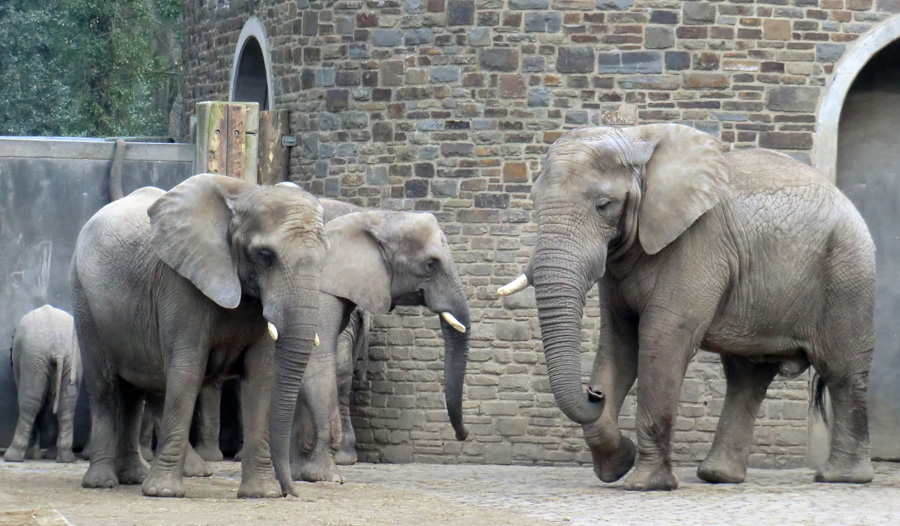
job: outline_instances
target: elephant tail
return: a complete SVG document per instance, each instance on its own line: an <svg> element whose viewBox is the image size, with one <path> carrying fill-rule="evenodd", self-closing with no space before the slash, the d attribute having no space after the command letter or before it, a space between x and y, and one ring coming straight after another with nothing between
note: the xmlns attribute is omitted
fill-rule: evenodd
<svg viewBox="0 0 900 526"><path fill-rule="evenodd" d="M370 312L357 307L356 311L359 316L359 326L357 332L353 350L354 362L356 369L356 376L357 382L361 384L366 381L369 359L370 333L374 315ZM355 360L359 360L362 362L357 364Z"/></svg>
<svg viewBox="0 0 900 526"><path fill-rule="evenodd" d="M51 387L53 389L54 397L52 410L53 414L57 414L57 413L62 391L62 376L64 367L62 361L58 360L55 362L53 383Z"/></svg>
<svg viewBox="0 0 900 526"><path fill-rule="evenodd" d="M814 386L813 407L815 411L827 425L827 415L825 398L826 388L825 380L818 373L814 373L812 380Z"/></svg>

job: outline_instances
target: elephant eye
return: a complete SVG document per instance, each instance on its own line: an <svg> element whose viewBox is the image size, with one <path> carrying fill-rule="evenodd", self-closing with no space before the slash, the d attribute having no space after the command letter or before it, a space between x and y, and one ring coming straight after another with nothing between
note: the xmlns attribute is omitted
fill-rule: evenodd
<svg viewBox="0 0 900 526"><path fill-rule="evenodd" d="M595 205L597 212L602 213L606 210L611 203L611 200L607 198L601 198Z"/></svg>
<svg viewBox="0 0 900 526"><path fill-rule="evenodd" d="M432 260L428 260L424 265L424 268L427 274L429 274L429 275L434 273L437 267L437 261L434 259L430 259Z"/></svg>
<svg viewBox="0 0 900 526"><path fill-rule="evenodd" d="M269 248L262 247L260 248L255 248L251 250L251 258L259 265L267 269L273 265L275 258L275 253Z"/></svg>

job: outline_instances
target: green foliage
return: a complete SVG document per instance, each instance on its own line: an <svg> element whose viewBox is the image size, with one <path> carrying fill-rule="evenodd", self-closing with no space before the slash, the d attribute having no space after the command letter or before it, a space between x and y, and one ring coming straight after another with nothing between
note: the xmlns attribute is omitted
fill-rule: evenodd
<svg viewBox="0 0 900 526"><path fill-rule="evenodd" d="M181 11L181 0L6 0L0 4L0 33L7 37L0 41L0 135L66 135L89 136L138 135L166 135L168 114L176 93L180 67L175 57L178 47L176 37Z"/></svg>

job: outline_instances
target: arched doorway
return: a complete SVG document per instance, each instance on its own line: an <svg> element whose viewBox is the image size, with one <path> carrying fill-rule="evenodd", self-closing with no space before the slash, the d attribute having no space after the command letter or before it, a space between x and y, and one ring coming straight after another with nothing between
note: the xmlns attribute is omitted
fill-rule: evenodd
<svg viewBox="0 0 900 526"><path fill-rule="evenodd" d="M877 277L875 313L876 343L872 369L869 379L869 417L874 457L884 459L900 459L900 400L900 383L896 380L900 371L900 329L896 320L900 312L900 144L900 18L895 17L865 35L836 66L834 78L820 110L819 168L831 177L856 206L866 221L877 248Z"/></svg>
<svg viewBox="0 0 900 526"><path fill-rule="evenodd" d="M233 63L229 100L236 102L258 102L260 111L266 111L273 108L273 89L270 60L263 28L256 17L251 17L246 23L240 35L236 48Z"/></svg>

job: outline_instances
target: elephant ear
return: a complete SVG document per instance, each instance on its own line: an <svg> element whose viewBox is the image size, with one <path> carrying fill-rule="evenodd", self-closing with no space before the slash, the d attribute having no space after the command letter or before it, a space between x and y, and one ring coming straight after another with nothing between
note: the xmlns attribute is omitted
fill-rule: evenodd
<svg viewBox="0 0 900 526"><path fill-rule="evenodd" d="M327 252L320 280L320 291L350 300L360 307L376 314L383 314L389 312L392 304L391 291L391 275L385 256L383 246L376 233L382 218L371 212L355 212L335 218L325 225L330 247Z"/></svg>
<svg viewBox="0 0 900 526"><path fill-rule="evenodd" d="M242 289L237 270L232 258L228 237L229 226L233 215L228 202L250 184L234 178L210 174L201 174L192 177L173 188L153 204L148 211L151 223L151 246L160 259L190 281L205 295L224 308L236 308L240 302Z"/></svg>
<svg viewBox="0 0 900 526"><path fill-rule="evenodd" d="M648 143L652 150L646 163L643 178L643 195L638 220L638 237L643 248L649 254L656 254L688 229L698 218L717 204L727 191L729 179L729 171L724 157L719 148L719 142L715 137L687 126L674 124L655 124L633 128L628 131L637 133L636 141Z"/></svg>

